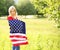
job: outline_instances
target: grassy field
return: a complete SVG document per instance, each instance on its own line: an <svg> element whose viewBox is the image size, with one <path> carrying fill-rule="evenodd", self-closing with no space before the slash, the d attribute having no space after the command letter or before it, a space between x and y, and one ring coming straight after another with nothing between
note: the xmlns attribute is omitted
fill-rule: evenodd
<svg viewBox="0 0 60 50"><path fill-rule="evenodd" d="M26 33L28 38L29 44L28 45L24 45L20 46L21 50L60 50L60 32L56 27L55 25L57 25L53 22L55 21L50 21L46 18L42 19L44 18L40 19L21 19L26 22L26 30L27 32ZM0 20L0 50L12 50L12 46L11 42L9 38L9 30L8 21L6 20Z"/></svg>

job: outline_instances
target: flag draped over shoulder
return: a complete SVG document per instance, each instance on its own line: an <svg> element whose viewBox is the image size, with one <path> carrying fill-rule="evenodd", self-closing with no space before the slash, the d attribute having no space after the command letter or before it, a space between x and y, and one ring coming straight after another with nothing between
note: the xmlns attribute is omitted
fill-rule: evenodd
<svg viewBox="0 0 60 50"><path fill-rule="evenodd" d="M17 19L13 19L15 20L8 20L10 28L10 38L12 42L13 45L15 46L28 44L27 37L26 38L26 33L25 22L21 21Z"/></svg>

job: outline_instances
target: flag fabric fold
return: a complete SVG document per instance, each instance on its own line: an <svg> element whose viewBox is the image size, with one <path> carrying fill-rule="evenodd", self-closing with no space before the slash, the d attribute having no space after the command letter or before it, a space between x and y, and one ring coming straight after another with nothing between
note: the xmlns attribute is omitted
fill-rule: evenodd
<svg viewBox="0 0 60 50"><path fill-rule="evenodd" d="M28 44L27 38L26 35L26 27L25 29L26 25L25 27L25 22L22 21L17 19L13 19L15 20L8 20L10 28L10 37L11 41L14 46L24 45Z"/></svg>

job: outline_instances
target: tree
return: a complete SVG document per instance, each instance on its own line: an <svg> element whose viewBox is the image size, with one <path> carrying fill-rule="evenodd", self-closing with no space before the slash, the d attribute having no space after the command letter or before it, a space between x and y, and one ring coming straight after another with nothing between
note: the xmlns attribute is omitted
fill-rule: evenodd
<svg viewBox="0 0 60 50"><path fill-rule="evenodd" d="M36 10L36 14L39 16L45 17L44 16L45 12L46 14L46 9L48 6L46 1L44 0L31 0L31 2L34 6Z"/></svg>
<svg viewBox="0 0 60 50"><path fill-rule="evenodd" d="M36 14L36 11L33 5L32 3L31 5L31 2L27 0L23 1L23 0L18 2L21 4L17 4L19 5L15 7L17 7L18 14L21 15L32 15Z"/></svg>
<svg viewBox="0 0 60 50"><path fill-rule="evenodd" d="M49 17L53 19L54 19L58 26L56 27L60 28L60 0L31 0L33 4L34 5L36 10L37 10L37 15L41 15Z"/></svg>
<svg viewBox="0 0 60 50"><path fill-rule="evenodd" d="M8 15L8 8L12 5L14 5L14 1L12 0L1 0L0 3L0 16L7 15Z"/></svg>

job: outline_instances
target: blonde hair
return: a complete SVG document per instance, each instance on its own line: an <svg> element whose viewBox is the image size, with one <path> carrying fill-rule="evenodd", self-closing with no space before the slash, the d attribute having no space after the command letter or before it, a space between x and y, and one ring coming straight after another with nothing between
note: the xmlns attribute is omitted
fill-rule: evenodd
<svg viewBox="0 0 60 50"><path fill-rule="evenodd" d="M8 10L10 16L11 14L11 10L14 9L16 13L17 16L17 12L15 7L14 6L10 6Z"/></svg>

